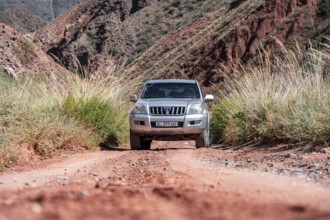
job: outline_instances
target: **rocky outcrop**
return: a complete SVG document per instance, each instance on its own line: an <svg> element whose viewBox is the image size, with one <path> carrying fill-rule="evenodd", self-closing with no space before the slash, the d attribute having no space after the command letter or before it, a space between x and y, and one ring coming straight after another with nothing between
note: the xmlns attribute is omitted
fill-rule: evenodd
<svg viewBox="0 0 330 220"><path fill-rule="evenodd" d="M266 0L264 4L258 8L244 20L232 31L228 35L224 37L217 38L214 44L207 48L197 57L187 61L184 65L181 71L183 71L192 78L197 78L204 82L204 85L208 86L212 83L218 83L223 80L223 76L230 74L239 62L248 63L255 57L257 49L261 47L265 48L271 52L276 51L280 47L273 38L276 38L285 45L291 40L298 40L302 37L304 25L309 25L314 26L317 12L317 0Z"/></svg>

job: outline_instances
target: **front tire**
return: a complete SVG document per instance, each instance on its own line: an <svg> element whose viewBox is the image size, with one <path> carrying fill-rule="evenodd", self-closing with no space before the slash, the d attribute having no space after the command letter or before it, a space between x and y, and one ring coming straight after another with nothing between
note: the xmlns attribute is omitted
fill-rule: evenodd
<svg viewBox="0 0 330 220"><path fill-rule="evenodd" d="M203 133L202 133L196 137L195 142L196 149L197 148L202 148L209 147L210 145L209 134L209 130L210 129L206 128Z"/></svg>
<svg viewBox="0 0 330 220"><path fill-rule="evenodd" d="M139 135L135 133L130 130L130 145L132 150L146 150L150 149L152 140L143 140L140 135Z"/></svg>

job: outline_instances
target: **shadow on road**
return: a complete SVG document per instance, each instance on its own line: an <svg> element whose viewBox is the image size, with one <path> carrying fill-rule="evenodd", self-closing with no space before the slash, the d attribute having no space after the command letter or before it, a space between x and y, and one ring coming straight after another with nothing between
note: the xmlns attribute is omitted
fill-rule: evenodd
<svg viewBox="0 0 330 220"><path fill-rule="evenodd" d="M149 150L144 150L147 151L159 151L176 150L186 150L191 149L191 150L195 148L190 148L184 147L180 148L176 148L170 147L172 148L168 148L164 147L166 148L153 148ZM126 151L133 151L133 150L126 148L109 147L101 147L101 150L104 151L115 151L119 152ZM142 151L140 150L135 150L138 151Z"/></svg>

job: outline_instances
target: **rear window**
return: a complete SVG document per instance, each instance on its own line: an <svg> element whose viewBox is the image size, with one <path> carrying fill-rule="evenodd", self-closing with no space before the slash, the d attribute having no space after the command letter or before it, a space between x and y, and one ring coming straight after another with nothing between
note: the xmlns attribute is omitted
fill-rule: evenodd
<svg viewBox="0 0 330 220"><path fill-rule="evenodd" d="M144 88L144 89L141 96L142 99L163 98L183 98L200 99L200 92L198 88L197 84L193 83L148 83Z"/></svg>

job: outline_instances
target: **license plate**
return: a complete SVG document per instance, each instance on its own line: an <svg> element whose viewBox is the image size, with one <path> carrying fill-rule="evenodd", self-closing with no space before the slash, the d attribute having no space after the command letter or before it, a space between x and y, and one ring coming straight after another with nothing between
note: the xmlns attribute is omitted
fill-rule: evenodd
<svg viewBox="0 0 330 220"><path fill-rule="evenodd" d="M177 127L178 126L178 122L156 122L156 127Z"/></svg>

